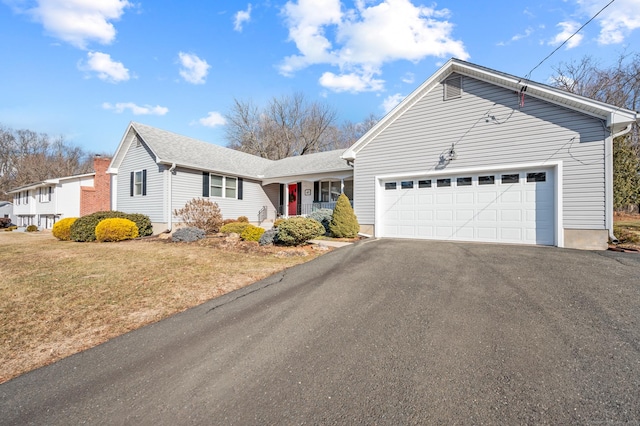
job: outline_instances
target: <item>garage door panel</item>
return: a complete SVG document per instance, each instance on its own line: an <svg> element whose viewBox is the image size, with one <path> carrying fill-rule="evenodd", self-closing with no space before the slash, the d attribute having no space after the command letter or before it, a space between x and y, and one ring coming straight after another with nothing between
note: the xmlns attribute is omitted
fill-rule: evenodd
<svg viewBox="0 0 640 426"><path fill-rule="evenodd" d="M403 182L412 182L413 188L400 188L401 181L395 181L397 190L383 191L383 235L393 237L447 239L471 241L507 242L537 244L555 244L555 189L553 171L547 170L523 170L519 172L499 172L460 176L443 176L436 180L451 181L451 186L439 186L434 183L432 187L419 188L417 179L404 179ZM459 185L458 177L471 177L471 185ZM507 183L503 175L519 176L518 182ZM492 181L485 176L496 176ZM544 171L543 181L538 177Z"/></svg>

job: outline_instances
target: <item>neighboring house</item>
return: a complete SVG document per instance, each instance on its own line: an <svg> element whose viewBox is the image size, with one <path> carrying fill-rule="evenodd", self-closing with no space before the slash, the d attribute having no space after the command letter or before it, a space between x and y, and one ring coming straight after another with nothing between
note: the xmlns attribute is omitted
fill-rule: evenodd
<svg viewBox="0 0 640 426"><path fill-rule="evenodd" d="M285 216L306 214L317 208L334 206L338 196L343 192L353 198L353 168L340 158L343 150L324 152L274 161L193 139L138 123L130 123L117 149L110 166L113 208L127 213L142 213L150 217L156 233L169 229L182 221L172 213L194 198L207 198L217 203L225 219L246 216L253 223L271 222L278 216Z"/></svg>
<svg viewBox="0 0 640 426"><path fill-rule="evenodd" d="M36 225L44 229L50 229L57 220L68 217L78 217L98 211L110 210L110 177L107 171L111 158L95 157L94 162L94 172L86 174L50 179L11 190L7 193L14 195L14 209L15 223L20 226Z"/></svg>
<svg viewBox="0 0 640 426"><path fill-rule="evenodd" d="M609 237L613 238L613 178L612 139L629 131L633 122L640 122L638 113L578 96L541 84L458 60L452 58L342 155L343 159L354 163L354 206L362 231L381 237L390 237L552 245L563 247L605 249Z"/></svg>
<svg viewBox="0 0 640 426"><path fill-rule="evenodd" d="M6 201L0 201L0 218L6 218L10 219L12 223L15 223L15 218L13 212L13 203Z"/></svg>

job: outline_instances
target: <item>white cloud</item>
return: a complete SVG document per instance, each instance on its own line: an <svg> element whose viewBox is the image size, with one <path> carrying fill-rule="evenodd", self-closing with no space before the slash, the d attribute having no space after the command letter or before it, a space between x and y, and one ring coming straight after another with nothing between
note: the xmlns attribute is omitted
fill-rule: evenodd
<svg viewBox="0 0 640 426"><path fill-rule="evenodd" d="M117 113L122 113L126 110L130 110L134 115L156 115L163 116L169 112L168 108L159 106L160 105L152 106L148 105L140 106L134 103L129 102L112 104L106 102L102 104L103 109L112 110Z"/></svg>
<svg viewBox="0 0 640 426"><path fill-rule="evenodd" d="M398 92L397 94L391 95L386 98L383 102L382 106L386 115L388 113L395 107L406 97Z"/></svg>
<svg viewBox="0 0 640 426"><path fill-rule="evenodd" d="M179 59L182 67L179 72L182 77L188 82L194 84L204 84L210 65L204 60L193 54L179 52Z"/></svg>
<svg viewBox="0 0 640 426"><path fill-rule="evenodd" d="M320 85L335 92L351 92L378 91L383 90L385 80L375 79L372 74L350 73L337 75L331 72L326 72L320 77L319 81Z"/></svg>
<svg viewBox="0 0 640 426"><path fill-rule="evenodd" d="M244 22L249 22L251 17L252 5L248 3L248 7L246 11L239 11L235 14L234 18L234 30L240 32L242 31Z"/></svg>
<svg viewBox="0 0 640 426"><path fill-rule="evenodd" d="M600 32L597 39L598 43L604 45L623 43L630 33L640 27L640 0L617 0L605 9L596 17L595 21L600 27ZM598 13L606 3L601 0L574 0L578 7L578 12L582 14L586 19Z"/></svg>
<svg viewBox="0 0 640 426"><path fill-rule="evenodd" d="M579 33L575 35L570 39L569 38L573 34L580 28L581 24L574 21L564 21L566 22L561 22L556 25L557 27L561 28L561 32L556 35L553 39L548 42L548 44L553 45L559 45L565 41L565 40L569 39L566 44L566 48L569 49L579 46L583 38L583 34Z"/></svg>
<svg viewBox="0 0 640 426"><path fill-rule="evenodd" d="M506 46L514 42L527 38L533 34L535 30L531 27L527 27L524 31L525 32L516 34L509 39L509 41L505 42L502 41L497 43L498 46Z"/></svg>
<svg viewBox="0 0 640 426"><path fill-rule="evenodd" d="M202 125L208 127L212 127L221 126L226 124L226 120L223 115L218 112L209 112L207 116L199 119L198 122Z"/></svg>
<svg viewBox="0 0 640 426"><path fill-rule="evenodd" d="M413 73L409 72L407 72L402 78L402 82L408 84L413 84L415 80L415 76Z"/></svg>
<svg viewBox="0 0 640 426"><path fill-rule="evenodd" d="M118 20L124 12L125 8L132 6L127 0L36 0L36 6L20 9L21 5L17 2L17 7L21 12L29 14L37 21L41 23L47 32L53 36L81 49L85 49L91 40L102 44L109 44L115 39L116 31L111 21Z"/></svg>
<svg viewBox="0 0 640 426"><path fill-rule="evenodd" d="M287 2L283 10L289 30L289 39L295 43L299 54L286 57L280 66L280 72L286 76L314 64L328 64L339 68L340 75L328 72L322 76L325 86L340 91L383 90L382 80L375 80L370 77L381 73L382 66L386 63L401 60L417 62L429 56L441 58L452 56L467 60L469 56L462 42L452 38L453 24L448 21L449 12L446 8L438 10L434 7L416 6L409 0L384 0L380 1L362 0L356 1L354 9L342 10L342 3L338 0L299 0ZM331 40L328 34L335 35ZM354 85L348 87L350 80Z"/></svg>
<svg viewBox="0 0 640 426"><path fill-rule="evenodd" d="M129 70L120 62L115 61L111 59L110 55L100 52L88 52L87 57L87 62L80 67L82 69L98 73L98 79L115 83L122 81L126 81L130 79Z"/></svg>

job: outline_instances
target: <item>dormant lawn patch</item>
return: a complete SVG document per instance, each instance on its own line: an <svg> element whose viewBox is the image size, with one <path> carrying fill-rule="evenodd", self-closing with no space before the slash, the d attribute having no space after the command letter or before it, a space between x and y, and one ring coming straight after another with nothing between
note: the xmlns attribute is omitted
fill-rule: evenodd
<svg viewBox="0 0 640 426"><path fill-rule="evenodd" d="M285 249L281 247L264 248L251 244L213 237L193 243L172 243L154 238L114 243L88 243L60 242L47 231L34 233L0 232L0 383L26 372L104 342L116 336L156 321L257 281L281 270L313 259L320 251L297 248ZM283 255L283 250L290 251L292 255Z"/></svg>

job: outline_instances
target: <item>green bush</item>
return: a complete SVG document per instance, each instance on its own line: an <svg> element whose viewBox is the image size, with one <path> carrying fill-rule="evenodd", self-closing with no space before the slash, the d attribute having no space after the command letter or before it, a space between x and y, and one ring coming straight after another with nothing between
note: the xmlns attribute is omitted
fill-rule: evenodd
<svg viewBox="0 0 640 426"><path fill-rule="evenodd" d="M347 196L344 193L339 196L335 206L331 220L329 224L329 229L332 236L339 238L351 238L356 237L359 231L359 225L355 214Z"/></svg>
<svg viewBox="0 0 640 426"><path fill-rule="evenodd" d="M237 222L249 223L249 221L248 217L244 216L240 216L237 218Z"/></svg>
<svg viewBox="0 0 640 426"><path fill-rule="evenodd" d="M244 230L249 226L252 226L248 223L237 222L233 222L225 225L220 228L220 232L225 234L236 233L241 235Z"/></svg>
<svg viewBox="0 0 640 426"><path fill-rule="evenodd" d="M240 235L241 239L245 241L254 241L258 242L264 233L265 229L260 227L249 224Z"/></svg>
<svg viewBox="0 0 640 426"><path fill-rule="evenodd" d="M325 230L321 223L315 220L303 217L292 217L281 222L278 227L278 231L276 239L276 243L288 246L293 246L302 245L311 239L324 235Z"/></svg>
<svg viewBox="0 0 640 426"><path fill-rule="evenodd" d="M150 220L147 215L137 214L129 214L118 211L103 211L94 213L82 217L76 220L71 226L71 232L70 234L71 240L79 242L88 242L96 240L95 228L102 220L110 218L119 218L128 219L136 223L139 236L147 236L152 234L152 228Z"/></svg>
<svg viewBox="0 0 640 426"><path fill-rule="evenodd" d="M62 241L69 241L71 238L71 225L79 218L73 217L64 218L56 222L53 226L52 231L52 235L56 238Z"/></svg>
<svg viewBox="0 0 640 426"><path fill-rule="evenodd" d="M329 224L332 218L333 210L325 208L323 208L312 212L312 213L307 216L308 218L313 219L319 222L324 226L325 230L325 234L329 235L330 231L329 228Z"/></svg>
<svg viewBox="0 0 640 426"><path fill-rule="evenodd" d="M95 229L95 234L97 241L104 242L111 242L127 240L137 238L139 234L137 224L129 219L121 218L107 218L99 222Z"/></svg>
<svg viewBox="0 0 640 426"><path fill-rule="evenodd" d="M286 220L283 218L279 218L275 220L273 224L273 227L276 228L283 222Z"/></svg>
<svg viewBox="0 0 640 426"><path fill-rule="evenodd" d="M35 225L30 225L26 227L26 232L34 232L38 231L38 227Z"/></svg>

